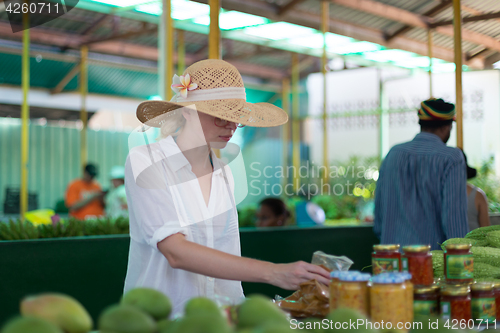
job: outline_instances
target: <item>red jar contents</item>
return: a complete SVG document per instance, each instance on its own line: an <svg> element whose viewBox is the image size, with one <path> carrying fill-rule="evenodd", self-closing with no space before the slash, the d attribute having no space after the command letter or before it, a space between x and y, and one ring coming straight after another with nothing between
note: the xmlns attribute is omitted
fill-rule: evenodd
<svg viewBox="0 0 500 333"><path fill-rule="evenodd" d="M482 320L482 323L494 323L496 318L496 308L495 295L492 283L476 283L471 286L472 293L471 291L472 299L471 304L472 312L472 316L474 320Z"/></svg>
<svg viewBox="0 0 500 333"><path fill-rule="evenodd" d="M442 319L446 320L449 319L465 320L467 321L472 319L471 306L470 286L446 286L441 289L440 306Z"/></svg>
<svg viewBox="0 0 500 333"><path fill-rule="evenodd" d="M473 261L472 252L470 251L471 245L469 244L451 244L447 245L444 254L444 270L446 282L450 284L471 284L473 281Z"/></svg>
<svg viewBox="0 0 500 333"><path fill-rule="evenodd" d="M402 259L402 271L406 271L412 274L412 278L411 280L414 285L422 285L429 286L433 284L434 280L432 258L430 251L431 245L411 245L409 246L404 246L403 251L404 253Z"/></svg>
<svg viewBox="0 0 500 333"><path fill-rule="evenodd" d="M495 297L496 311L496 320L499 321L500 319L500 284L499 282L495 282L494 284L493 282L493 288Z"/></svg>
<svg viewBox="0 0 500 333"><path fill-rule="evenodd" d="M372 254L372 267L373 275L377 275L381 273L388 272L399 272L401 265L401 253L399 252L400 244L380 244L373 246L374 251Z"/></svg>
<svg viewBox="0 0 500 333"><path fill-rule="evenodd" d="M414 317L421 316L439 315L439 288L436 284L431 286L419 286L414 289L413 302Z"/></svg>

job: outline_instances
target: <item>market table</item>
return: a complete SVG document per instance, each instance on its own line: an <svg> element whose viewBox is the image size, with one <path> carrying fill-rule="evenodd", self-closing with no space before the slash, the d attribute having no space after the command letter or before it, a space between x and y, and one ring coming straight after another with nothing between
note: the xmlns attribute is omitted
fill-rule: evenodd
<svg viewBox="0 0 500 333"><path fill-rule="evenodd" d="M44 292L60 292L73 296L84 305L95 320L103 308L119 301L122 294L128 259L129 235L106 236L63 238L17 241L0 241L0 294L2 298L0 305L0 326L9 318L17 314L20 299L26 295ZM329 254L346 256L355 262L351 269L360 269L371 264L371 247L379 242L373 233L371 224L364 226L338 227L285 228L249 229L240 229L242 253L243 256L279 263L285 263L299 260L310 261L313 253L319 250ZM292 292L268 285L253 283L243 283L245 294L260 293L273 297L277 294L287 296Z"/></svg>

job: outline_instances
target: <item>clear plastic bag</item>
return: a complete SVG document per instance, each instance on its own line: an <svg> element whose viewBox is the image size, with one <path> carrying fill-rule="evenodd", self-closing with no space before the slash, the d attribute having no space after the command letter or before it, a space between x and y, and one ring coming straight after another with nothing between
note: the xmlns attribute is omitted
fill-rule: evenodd
<svg viewBox="0 0 500 333"><path fill-rule="evenodd" d="M353 262L352 260L345 256L335 256L327 254L321 251L317 251L313 253L312 264L323 266L325 268L330 271L347 271L352 266Z"/></svg>
<svg viewBox="0 0 500 333"><path fill-rule="evenodd" d="M316 280L311 280L300 284L299 289L290 296L286 298L275 296L277 306L290 313L290 315L296 318L317 317L323 317L327 315L329 311L329 287L320 283ZM354 262L345 256L340 257L326 254L321 251L317 251L313 254L312 263L320 266L329 271L347 271Z"/></svg>

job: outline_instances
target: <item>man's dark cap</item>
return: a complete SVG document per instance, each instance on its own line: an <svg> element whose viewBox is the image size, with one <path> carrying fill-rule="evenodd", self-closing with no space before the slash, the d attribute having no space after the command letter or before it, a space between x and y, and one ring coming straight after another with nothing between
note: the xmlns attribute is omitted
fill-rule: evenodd
<svg viewBox="0 0 500 333"><path fill-rule="evenodd" d="M90 163L86 165L84 169L90 176L95 177L98 175L98 170L96 165Z"/></svg>
<svg viewBox="0 0 500 333"><path fill-rule="evenodd" d="M455 116L456 112L454 104L445 102L443 99L428 99L430 100L423 101L419 110L418 109L419 125L427 127L439 127L449 125L455 120Z"/></svg>

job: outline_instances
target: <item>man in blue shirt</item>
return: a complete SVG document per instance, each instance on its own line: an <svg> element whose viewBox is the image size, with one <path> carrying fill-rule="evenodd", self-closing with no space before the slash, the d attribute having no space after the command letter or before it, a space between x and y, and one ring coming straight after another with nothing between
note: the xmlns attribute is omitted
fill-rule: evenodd
<svg viewBox="0 0 500 333"><path fill-rule="evenodd" d="M440 249L439 244L450 238L463 237L468 233L466 183L466 168L462 152L456 148L446 147L455 115L455 106L440 99L432 99L422 102L418 114L421 131L412 141L394 146L388 153L381 166L375 196L375 209L374 232L383 244L399 244L403 245L420 244L430 244L433 250Z"/></svg>

